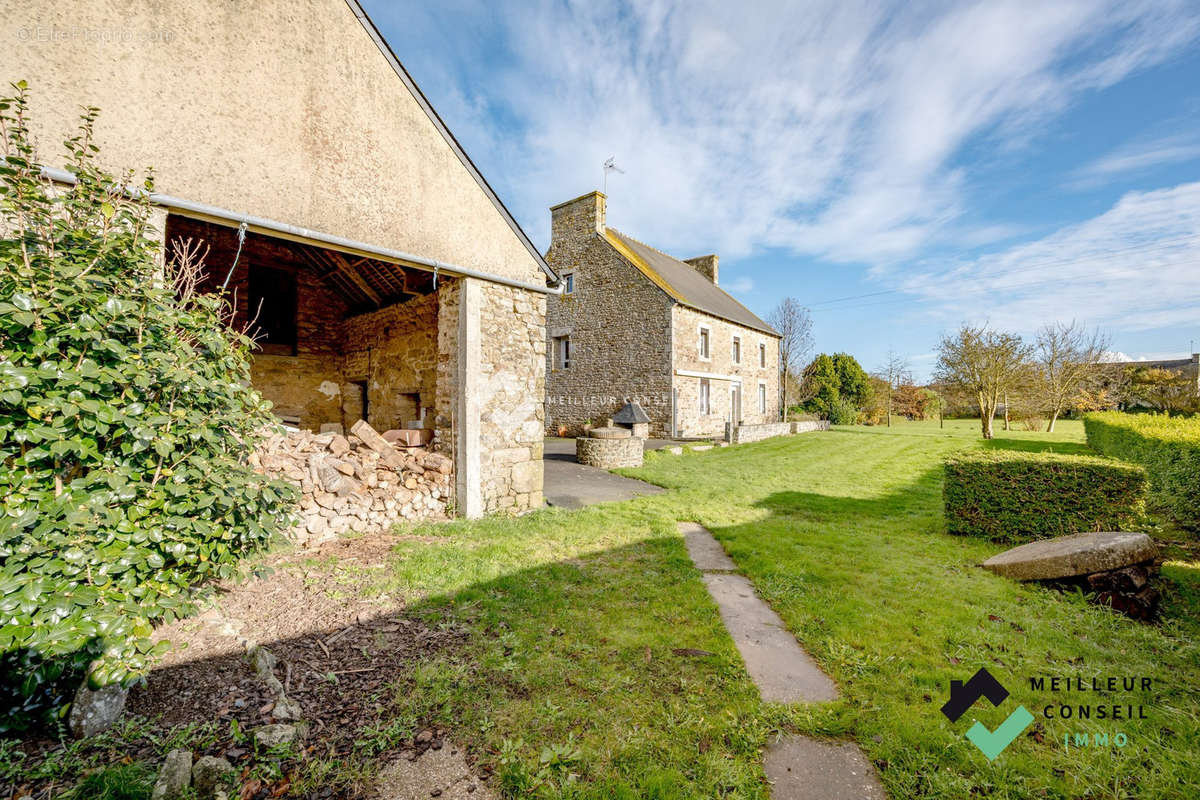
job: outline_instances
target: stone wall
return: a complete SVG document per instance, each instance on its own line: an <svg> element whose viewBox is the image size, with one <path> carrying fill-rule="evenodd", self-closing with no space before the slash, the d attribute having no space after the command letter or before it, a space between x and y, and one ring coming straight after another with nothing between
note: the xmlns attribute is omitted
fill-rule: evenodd
<svg viewBox="0 0 1200 800"><path fill-rule="evenodd" d="M731 440L732 444L739 444L758 441L779 436L791 435L793 423L777 422L779 423L769 423L737 426L732 429Z"/></svg>
<svg viewBox="0 0 1200 800"><path fill-rule="evenodd" d="M670 351L671 347L670 311L673 301L597 234L604 226L603 194L593 193L552 209L553 242L546 259L557 272L574 274L574 292L549 298L547 311L546 386L546 432L556 434L562 429L572 435L580 433L585 423L602 424L629 400L637 400L649 416L653 435L665 435L669 430L671 415ZM569 334L572 344L571 365L563 370L557 362L554 339Z"/></svg>
<svg viewBox="0 0 1200 800"><path fill-rule="evenodd" d="M811 420L807 421L797 421L790 423L792 433L803 433L830 430L831 424L828 420Z"/></svg>
<svg viewBox="0 0 1200 800"><path fill-rule="evenodd" d="M351 382L366 381L368 389L368 424L381 431L396 428L423 427L433 428L437 413L437 365L439 328L437 295L429 295L347 319L343 324L344 358L344 393L350 396L356 386ZM344 420L345 430L358 418Z"/></svg>
<svg viewBox="0 0 1200 800"><path fill-rule="evenodd" d="M575 439L576 447L576 456L579 463L606 469L625 467L641 467L644 461L644 440L636 437L614 438L601 438L579 437Z"/></svg>
<svg viewBox="0 0 1200 800"><path fill-rule="evenodd" d="M771 335L735 324L678 304L672 311L674 362L673 386L676 392L678 431L680 437L724 437L726 422L730 421L732 405L731 388L737 384L733 379L741 379L741 422L750 426L779 420L779 401L778 339ZM703 375L708 375L710 398L710 414L700 415L700 382ZM709 329L709 359L701 358L699 346L700 327ZM741 358L738 364L733 361L733 336L740 337ZM759 384L766 387L766 412L762 413L759 407ZM766 367L760 366L759 344L766 345Z"/></svg>
<svg viewBox="0 0 1200 800"><path fill-rule="evenodd" d="M480 488L485 512L503 511L515 514L543 506L543 443L545 416L546 295L489 283L482 286L482 304L480 310L481 379L479 399L480 416Z"/></svg>
<svg viewBox="0 0 1200 800"><path fill-rule="evenodd" d="M477 469L461 457L456 457L459 503L464 504L468 493L479 491L480 511L518 513L542 507L545 364L546 295L479 281L478 342L462 340L462 321L465 280L446 280L439 289L437 381L438 414L435 423L444 451L464 437L462 413L477 413ZM465 349L478 347L478 362L472 369L464 368ZM464 379L474 396L472 404L464 404L460 396Z"/></svg>

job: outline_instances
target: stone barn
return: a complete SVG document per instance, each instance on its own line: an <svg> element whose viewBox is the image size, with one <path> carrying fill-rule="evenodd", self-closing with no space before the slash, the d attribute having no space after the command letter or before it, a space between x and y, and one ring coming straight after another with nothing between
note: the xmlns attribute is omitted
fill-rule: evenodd
<svg viewBox="0 0 1200 800"><path fill-rule="evenodd" d="M206 285L233 291L237 325L249 327L258 338L252 379L285 423L308 430L347 429L361 418L378 430L415 427L453 462L453 511L468 516L542 506L546 301L558 279L476 168L355 0L166 0L0 0L6 24L25 33L9 39L0 54L3 81L29 81L34 129L48 176L67 181L58 144L75 130L82 107L99 107L95 140L109 169L154 168L157 227L167 249L188 241L205 251Z"/></svg>

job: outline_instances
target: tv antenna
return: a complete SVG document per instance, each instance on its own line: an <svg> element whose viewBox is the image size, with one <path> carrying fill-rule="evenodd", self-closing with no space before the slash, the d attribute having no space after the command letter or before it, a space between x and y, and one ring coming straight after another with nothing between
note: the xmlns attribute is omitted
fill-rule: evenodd
<svg viewBox="0 0 1200 800"><path fill-rule="evenodd" d="M603 185L604 194L607 194L607 180L609 173L614 171L621 174L625 174L625 171L615 164L615 155L606 160L603 165L604 178Z"/></svg>

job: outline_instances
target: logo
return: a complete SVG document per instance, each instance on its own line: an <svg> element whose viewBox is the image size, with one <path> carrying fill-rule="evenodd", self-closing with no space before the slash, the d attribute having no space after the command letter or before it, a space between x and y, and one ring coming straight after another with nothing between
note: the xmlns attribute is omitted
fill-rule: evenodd
<svg viewBox="0 0 1200 800"><path fill-rule="evenodd" d="M949 700L941 707L941 711L952 723L958 721L980 698L985 698L998 708L1009 696L1009 692L984 668L980 668L965 684L958 680L951 681ZM1019 706L993 732L977 720L965 735L990 761L996 759L1034 720L1034 716L1023 706Z"/></svg>

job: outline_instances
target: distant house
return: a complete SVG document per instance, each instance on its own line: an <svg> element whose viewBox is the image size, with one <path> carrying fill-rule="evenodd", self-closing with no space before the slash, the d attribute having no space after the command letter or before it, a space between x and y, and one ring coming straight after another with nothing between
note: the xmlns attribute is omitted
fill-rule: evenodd
<svg viewBox="0 0 1200 800"><path fill-rule="evenodd" d="M1134 383L1143 385L1140 390L1129 392L1123 402L1128 408L1156 408L1160 410L1177 406L1181 401L1186 405L1190 404L1187 397L1200 397L1200 353L1193 353L1190 358L1161 360L1108 362L1108 366L1123 367L1128 371L1133 373ZM1170 387L1159 385L1155 388L1149 387L1136 376L1140 370L1162 370L1179 376L1179 382Z"/></svg>
<svg viewBox="0 0 1200 800"><path fill-rule="evenodd" d="M1174 372L1187 377L1196 385L1197 392L1200 392L1200 353L1194 353L1190 358L1162 360L1107 362L1115 366L1122 366L1135 369L1162 369Z"/></svg>
<svg viewBox="0 0 1200 800"><path fill-rule="evenodd" d="M563 278L565 289L561 296L550 296L547 307L547 431L576 433L587 423L601 424L630 400L636 400L649 416L651 435L679 437L723 436L727 423L752 424L779 420L779 333L718 286L718 257L711 254L681 261L606 225L606 197L598 191L552 207L552 242L546 259Z"/></svg>

